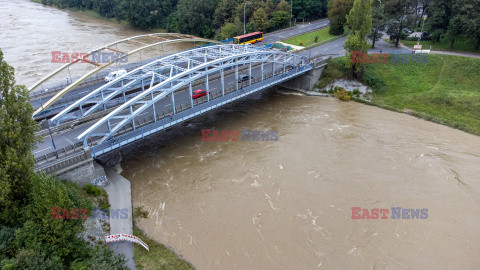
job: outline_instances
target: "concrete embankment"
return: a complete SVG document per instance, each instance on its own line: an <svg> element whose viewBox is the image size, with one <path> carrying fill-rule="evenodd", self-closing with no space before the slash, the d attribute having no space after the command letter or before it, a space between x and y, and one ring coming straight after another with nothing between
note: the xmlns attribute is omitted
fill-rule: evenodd
<svg viewBox="0 0 480 270"><path fill-rule="evenodd" d="M108 194L109 198L109 202L112 209L128 209L128 218L124 219L120 218L113 218L110 214L110 235L125 233L124 234L133 235L133 222L132 224L133 213L131 195L131 186L130 181L114 171L112 168L104 167L105 172L107 179L107 184L104 188ZM127 266L131 269L135 269L135 263L133 259L134 252L133 243L125 241L121 242L109 243L109 247L117 254L124 254L127 261Z"/></svg>

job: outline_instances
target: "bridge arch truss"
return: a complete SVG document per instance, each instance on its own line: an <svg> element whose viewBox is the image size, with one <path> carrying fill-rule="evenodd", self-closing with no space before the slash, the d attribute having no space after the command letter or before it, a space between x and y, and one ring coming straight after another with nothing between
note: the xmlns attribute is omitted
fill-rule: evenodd
<svg viewBox="0 0 480 270"><path fill-rule="evenodd" d="M186 100L188 109L194 109L196 101L192 96L192 84L199 80L204 80L206 95L206 103L229 94L225 81L225 72L234 77L235 88L231 91L241 93L242 86L248 87L256 83L264 86L272 85L305 72L310 68L303 56L271 50L262 47L251 45L216 45L192 49L171 55L154 61L131 71L123 76L112 81L98 88L72 104L51 119L56 124L71 118L74 113L79 119L101 110L105 110L110 101L116 98L122 101L120 105L92 125L76 138L83 141L86 148L104 143L117 135L120 130L128 125L133 130L137 129L135 119L145 113L152 114L153 123L157 120L156 104L163 100L171 99L171 118L180 112L175 107L176 92L183 91L188 94ZM220 83L216 94L210 92L209 77L216 76ZM248 71L248 81L243 85L238 83L240 68ZM252 78L252 64L260 71L260 75L256 71L257 78ZM267 78L271 78L268 84L264 83ZM134 93L128 94L132 89L136 89ZM89 144L89 140L96 143Z"/></svg>

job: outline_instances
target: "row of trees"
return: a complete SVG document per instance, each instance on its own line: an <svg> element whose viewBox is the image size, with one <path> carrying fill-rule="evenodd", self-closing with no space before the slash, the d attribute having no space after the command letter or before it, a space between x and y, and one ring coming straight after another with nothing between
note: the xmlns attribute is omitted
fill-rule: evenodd
<svg viewBox="0 0 480 270"><path fill-rule="evenodd" d="M422 38L430 39L434 42L438 42L442 40L449 40L451 49L453 49L456 40L466 41L474 45L477 51L480 47L480 0L374 0L372 3L372 21L371 32L368 37L372 40L373 47L384 31L389 35L391 40L395 42L395 46L398 46L400 40L406 38L412 31L419 30L424 20L424 32L427 34ZM347 16L351 10L353 5L353 0L330 0L328 4L328 16L331 22L330 34L335 35L343 34L347 21Z"/></svg>
<svg viewBox="0 0 480 270"><path fill-rule="evenodd" d="M135 28L163 28L170 32L178 32L196 35L208 38L228 38L243 33L244 7L245 9L245 20L248 32L258 31L272 31L289 26L291 11L294 18L298 20L312 20L326 17L327 11L327 0L292 0L288 1L282 0L252 0L248 1L240 0L138 0L134 1L124 0L42 0L42 4L53 5L62 8L78 8L84 10L92 10L107 18L115 18L121 21L126 21Z"/></svg>
<svg viewBox="0 0 480 270"><path fill-rule="evenodd" d="M109 249L98 246L94 249L90 248L85 241L77 236L83 229L82 219L72 220L52 219L51 207L92 209L92 200L84 196L78 186L70 182L64 182L48 176L36 174L34 170L34 158L31 152L37 141L35 134L37 124L32 118L33 109L28 100L30 95L25 87L15 85L14 71L4 60L0 49L0 205L0 269L127 269L124 265L124 259L115 255Z"/></svg>

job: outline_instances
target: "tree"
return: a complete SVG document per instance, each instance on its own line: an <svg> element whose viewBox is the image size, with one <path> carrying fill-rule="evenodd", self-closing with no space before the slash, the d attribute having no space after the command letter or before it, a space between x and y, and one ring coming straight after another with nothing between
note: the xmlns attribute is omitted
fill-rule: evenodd
<svg viewBox="0 0 480 270"><path fill-rule="evenodd" d="M35 135L37 128L36 122L32 119L33 109L29 101L29 94L25 86L15 86L14 69L5 62L3 57L3 53L0 49L0 149L0 224L11 225L21 223L19 209L28 203L28 196L30 189L30 181L33 175L34 162L34 158L30 151L35 147L38 140Z"/></svg>
<svg viewBox="0 0 480 270"><path fill-rule="evenodd" d="M452 7L452 17L449 23L448 28L446 35L450 42L450 49L453 49L454 43L457 38L461 38L465 36L467 29L468 20L467 15L469 6L466 0L454 0Z"/></svg>
<svg viewBox="0 0 480 270"><path fill-rule="evenodd" d="M234 23L226 23L220 28L220 32L218 38L219 39L221 40L231 38L237 35L237 29Z"/></svg>
<svg viewBox="0 0 480 270"><path fill-rule="evenodd" d="M352 61L354 52L366 53L368 50L367 36L370 34L372 25L372 9L370 0L355 0L352 8L347 18L347 25L349 30L349 34L344 44L344 48L347 50L346 65L347 69L351 71L353 76L360 79L363 74L364 68L363 64Z"/></svg>
<svg viewBox="0 0 480 270"><path fill-rule="evenodd" d="M346 16L350 11L352 4L351 0L330 0L328 4L328 17L330 21L329 34L334 35L340 35L344 33L344 26L346 22Z"/></svg>
<svg viewBox="0 0 480 270"><path fill-rule="evenodd" d="M225 25L226 22L233 22L233 12L235 8L238 4L238 0L221 0L216 8L214 12L213 18L214 26L218 28L219 27Z"/></svg>
<svg viewBox="0 0 480 270"><path fill-rule="evenodd" d="M425 30L429 33L431 37L433 42L438 42L445 35L451 19L452 15L452 0L437 0L435 1L431 1L426 11L427 16L428 18L425 23Z"/></svg>
<svg viewBox="0 0 480 270"><path fill-rule="evenodd" d="M408 29L414 27L418 16L415 12L415 0L385 0L385 13L388 19L387 27L387 34L390 34L390 39L395 41L395 46L398 47L400 39L404 38L409 35Z"/></svg>
<svg viewBox="0 0 480 270"><path fill-rule="evenodd" d="M382 36L381 30L382 32L385 28L386 23L386 19L384 10L384 6L382 5L378 2L373 2L376 3L372 8L372 26L370 35L368 36L369 38L372 42L372 48L376 47L375 46L376 41L380 39Z"/></svg>
<svg viewBox="0 0 480 270"><path fill-rule="evenodd" d="M269 25L268 16L267 14L263 8L258 8L253 14L253 21L254 21L256 26L259 31L265 31L268 29Z"/></svg>
<svg viewBox="0 0 480 270"><path fill-rule="evenodd" d="M287 27L289 23L289 20L290 14L284 11L276 11L272 13L271 12L270 26L271 30L274 30L282 28Z"/></svg>
<svg viewBox="0 0 480 270"><path fill-rule="evenodd" d="M213 36L213 16L215 9L217 0L179 0L177 8L178 25L180 32L185 33L201 36L208 38Z"/></svg>
<svg viewBox="0 0 480 270"><path fill-rule="evenodd" d="M464 30L465 35L467 39L471 41L475 45L475 49L479 51L480 45L480 0L470 0L465 4L466 14L465 13L466 20L466 26Z"/></svg>

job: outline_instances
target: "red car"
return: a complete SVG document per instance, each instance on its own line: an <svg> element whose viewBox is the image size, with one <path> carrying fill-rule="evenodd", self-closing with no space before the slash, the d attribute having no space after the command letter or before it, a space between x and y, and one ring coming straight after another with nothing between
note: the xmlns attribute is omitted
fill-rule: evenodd
<svg viewBox="0 0 480 270"><path fill-rule="evenodd" d="M206 96L206 90L200 89L196 90L195 90L192 95L192 98L195 99L199 98L203 96ZM210 90L209 93L210 94L211 94Z"/></svg>

